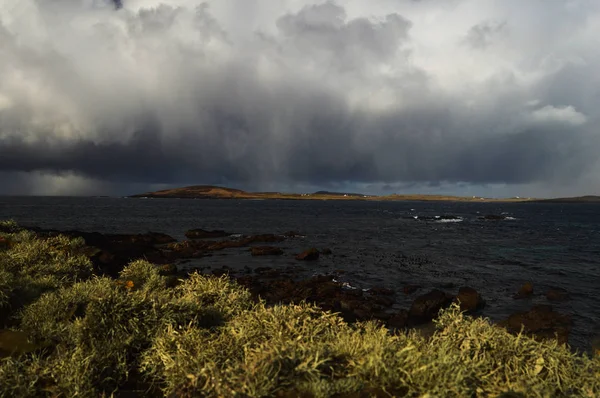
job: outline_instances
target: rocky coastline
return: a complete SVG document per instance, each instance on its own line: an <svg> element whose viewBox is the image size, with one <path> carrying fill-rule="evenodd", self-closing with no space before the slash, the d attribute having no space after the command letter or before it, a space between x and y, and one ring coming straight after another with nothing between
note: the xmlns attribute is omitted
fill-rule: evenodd
<svg viewBox="0 0 600 398"><path fill-rule="evenodd" d="M418 330L425 336L430 335L435 328L432 323L440 309L447 308L453 303L459 303L462 310L473 316L485 316L485 294L467 286L460 287L457 293L425 286L407 285L392 289L381 287L362 289L350 286L338 279L345 272L341 269L332 274L318 275L308 278L298 278L298 267L306 267L319 261L319 257L331 255L335 248L309 248L299 253L286 253L276 244L303 236L298 231L292 231L244 236L220 230L210 231L198 228L185 232L186 240L180 241L166 234L155 232L140 234L103 234L95 232L61 231L29 227L40 238L64 235L73 238L79 237L85 240L84 254L90 258L96 274L116 277L128 263L137 259L143 259L160 266L161 274L171 276L174 283L194 272L228 276L239 284L247 288L256 299L261 298L269 305L281 303L288 304L304 302L314 303L323 310L339 313L348 322L376 320L394 331ZM549 304L532 306L528 311L514 313L496 324L514 334L522 332L537 339L557 339L560 344L567 343L572 324L571 315L558 313L552 307L551 303L570 299L568 292L558 289L551 289L545 294ZM266 266L235 268L225 266L209 270L185 266L187 261L210 256L236 248L248 249L248 257L293 255L298 265L282 269ZM519 300L526 299L533 294L534 284L523 280L523 286L515 292L514 299ZM413 301L409 308L399 309L394 305L400 295L409 295ZM0 245L9 246L10 242L0 241Z"/></svg>

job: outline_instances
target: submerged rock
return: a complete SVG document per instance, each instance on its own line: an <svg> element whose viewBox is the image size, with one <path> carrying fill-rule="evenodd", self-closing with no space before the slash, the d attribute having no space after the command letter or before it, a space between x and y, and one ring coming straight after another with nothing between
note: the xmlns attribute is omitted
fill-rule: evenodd
<svg viewBox="0 0 600 398"><path fill-rule="evenodd" d="M250 249L252 257L253 256L259 256L278 255L282 255L284 251L280 248L271 246L255 246L257 247L253 247Z"/></svg>
<svg viewBox="0 0 600 398"><path fill-rule="evenodd" d="M382 295L387 296L394 295L394 291L392 289L381 287L374 287L370 289L369 288L369 293L375 295Z"/></svg>
<svg viewBox="0 0 600 398"><path fill-rule="evenodd" d="M527 298L531 297L534 291L534 288L532 283L531 282L527 282L521 286L518 292L514 295L514 299L520 299Z"/></svg>
<svg viewBox="0 0 600 398"><path fill-rule="evenodd" d="M421 286L415 285L406 285L404 286L403 287L403 293L406 295L410 295L414 293L421 288Z"/></svg>
<svg viewBox="0 0 600 398"><path fill-rule="evenodd" d="M556 302L569 300L570 296L569 292L565 289L561 288L551 288L547 290L545 294L546 298L550 301L556 301Z"/></svg>
<svg viewBox="0 0 600 398"><path fill-rule="evenodd" d="M216 238L220 238L230 236L231 234L226 232L222 230L214 230L210 231L201 229L192 229L185 232L185 236L189 239L199 239Z"/></svg>
<svg viewBox="0 0 600 398"><path fill-rule="evenodd" d="M505 220L507 216L501 215L488 214L488 215L478 217L479 219L484 220L489 220L496 221Z"/></svg>
<svg viewBox="0 0 600 398"><path fill-rule="evenodd" d="M305 261L313 261L318 260L320 253L317 249L313 248L312 248L296 255L296 260Z"/></svg>

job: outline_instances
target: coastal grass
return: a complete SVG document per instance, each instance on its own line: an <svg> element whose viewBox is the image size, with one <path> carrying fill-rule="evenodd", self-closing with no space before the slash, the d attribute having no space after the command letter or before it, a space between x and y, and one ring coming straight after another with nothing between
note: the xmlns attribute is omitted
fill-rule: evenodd
<svg viewBox="0 0 600 398"><path fill-rule="evenodd" d="M436 322L437 333L427 339L414 331L393 333L376 322L348 324L337 315L308 304L267 306L263 301L255 302L248 291L226 277L205 276L197 273L176 281L161 275L159 267L142 260L132 262L115 279L93 275L88 259L82 254L83 242L62 237L39 239L29 232L0 226L0 236L11 243L0 248L0 307L7 316L0 337L0 397L23 396L78 397L118 396L128 392L130 396L287 397L371 396L426 397L600 397L600 358L570 352L569 348L554 341L539 342L523 335L514 336L485 319L465 316L456 305L442 311ZM23 292L29 293L26 300L18 299Z"/></svg>

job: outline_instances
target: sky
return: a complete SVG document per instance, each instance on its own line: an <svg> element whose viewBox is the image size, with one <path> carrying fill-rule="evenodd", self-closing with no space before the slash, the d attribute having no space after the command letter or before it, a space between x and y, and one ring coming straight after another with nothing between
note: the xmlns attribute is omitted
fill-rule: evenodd
<svg viewBox="0 0 600 398"><path fill-rule="evenodd" d="M376 194L431 193L501 197L547 197L600 194L600 1L594 0L207 0L0 0L0 195L125 195L185 185L214 184L256 191L310 192L322 189Z"/></svg>

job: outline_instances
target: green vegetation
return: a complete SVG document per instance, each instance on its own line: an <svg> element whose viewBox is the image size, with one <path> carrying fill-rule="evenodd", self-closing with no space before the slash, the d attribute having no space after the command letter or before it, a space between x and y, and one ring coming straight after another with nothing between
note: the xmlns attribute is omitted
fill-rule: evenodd
<svg viewBox="0 0 600 398"><path fill-rule="evenodd" d="M0 301L5 329L0 331L0 397L26 396L89 397L118 395L124 391L142 396L207 396L211 397L256 396L323 397L361 392L366 396L492 397L505 396L575 396L594 397L600 395L600 359L574 354L556 342L537 342L525 336L514 336L484 320L464 316L456 305L442 312L436 323L437 333L427 340L415 332L392 334L385 328L372 322L349 325L336 315L307 304L272 306L253 301L248 291L228 279L193 274L181 281L160 275L159 268L145 261L134 261L115 279L93 275L82 241L58 237L40 239L12 224L2 223L0 229L0 279Z"/></svg>

